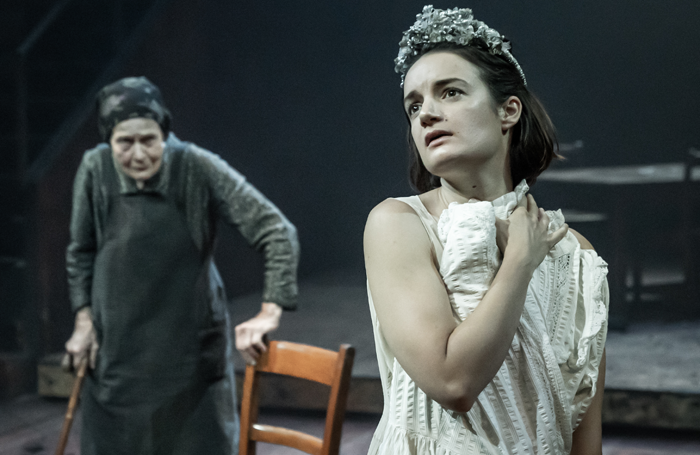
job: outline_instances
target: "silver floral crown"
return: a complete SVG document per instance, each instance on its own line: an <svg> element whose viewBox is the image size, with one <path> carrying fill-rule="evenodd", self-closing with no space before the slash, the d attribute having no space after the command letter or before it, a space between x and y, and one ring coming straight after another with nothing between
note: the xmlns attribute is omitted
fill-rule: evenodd
<svg viewBox="0 0 700 455"><path fill-rule="evenodd" d="M401 88L403 86L406 73L416 58L432 49L438 44L447 42L462 46L468 46L476 40L481 41L492 55L501 55L516 67L525 86L527 86L526 78L519 64L510 52L511 47L507 39L494 29L490 28L481 21L475 20L470 8L457 8L444 10L434 9L432 5L425 5L421 14L416 15L416 22L405 32L399 44L400 48L398 56L395 60L395 71L401 75Z"/></svg>

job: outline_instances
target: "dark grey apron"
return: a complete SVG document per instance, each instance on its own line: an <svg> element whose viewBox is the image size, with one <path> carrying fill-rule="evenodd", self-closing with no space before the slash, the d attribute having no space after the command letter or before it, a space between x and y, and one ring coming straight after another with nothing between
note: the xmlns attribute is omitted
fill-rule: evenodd
<svg viewBox="0 0 700 455"><path fill-rule="evenodd" d="M92 293L93 317L100 347L96 367L86 382L82 403L83 421L81 441L82 455L129 454L230 454L235 449L216 402L224 373L226 348L225 324L213 321L210 304L210 257L203 257L196 247L187 228L184 212L177 204L177 190L184 182L177 181L178 173L171 170L170 193L167 197L157 193L120 194L116 171L108 172L109 206L104 239L95 259ZM168 165L178 167L180 154Z"/></svg>

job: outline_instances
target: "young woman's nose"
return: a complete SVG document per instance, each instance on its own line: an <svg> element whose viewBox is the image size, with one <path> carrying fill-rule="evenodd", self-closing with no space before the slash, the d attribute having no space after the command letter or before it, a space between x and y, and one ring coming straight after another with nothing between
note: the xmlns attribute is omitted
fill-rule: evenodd
<svg viewBox="0 0 700 455"><path fill-rule="evenodd" d="M421 111L419 115L419 118L422 126L429 126L443 119L436 103L425 100L421 107Z"/></svg>

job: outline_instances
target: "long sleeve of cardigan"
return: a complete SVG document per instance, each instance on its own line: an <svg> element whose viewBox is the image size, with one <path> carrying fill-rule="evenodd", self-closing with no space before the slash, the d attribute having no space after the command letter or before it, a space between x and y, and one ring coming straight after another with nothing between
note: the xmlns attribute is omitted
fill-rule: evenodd
<svg viewBox="0 0 700 455"><path fill-rule="evenodd" d="M297 269L300 251L296 229L280 210L237 171L216 155L198 148L194 148L199 164L205 168L212 199L216 214L227 223L237 228L249 244L264 254L265 266L263 301L276 303L288 311L296 308L297 288Z"/></svg>
<svg viewBox="0 0 700 455"><path fill-rule="evenodd" d="M94 262L97 246L92 199L93 174L90 165L89 155L85 154L74 181L71 219L70 224L70 242L67 249L66 258L70 300L72 309L76 311L85 306L90 305L90 301Z"/></svg>

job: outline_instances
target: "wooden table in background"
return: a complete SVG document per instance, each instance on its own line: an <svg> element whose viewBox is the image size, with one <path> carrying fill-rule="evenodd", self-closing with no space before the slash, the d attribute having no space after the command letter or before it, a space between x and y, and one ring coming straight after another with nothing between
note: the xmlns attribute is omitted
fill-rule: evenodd
<svg viewBox="0 0 700 455"><path fill-rule="evenodd" d="M638 215L656 207L668 207L671 203L679 207L679 216L683 216L682 210L693 210L685 204L685 176L686 164L681 162L659 164L580 168L570 169L554 169L547 171L538 178L549 191L582 192L587 196L577 198L576 207L565 208L603 212L608 216L608 237L612 244L612 256L610 260L609 280L612 306L611 323L619 328L627 325L632 304L639 301L641 281L641 261L644 251L631 243L637 232L644 229L646 220ZM700 167L696 167L691 170L690 179L694 182L700 182ZM632 287L628 288L626 280L629 269L632 273ZM685 257L684 266L694 258ZM685 248L684 255L689 256L689 249Z"/></svg>

